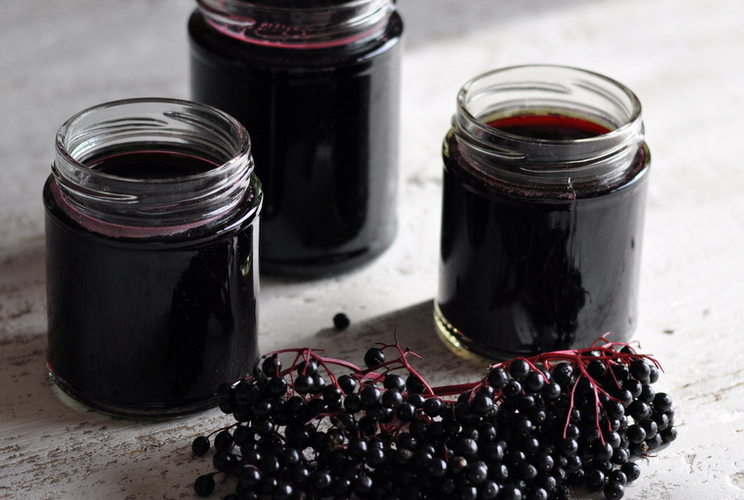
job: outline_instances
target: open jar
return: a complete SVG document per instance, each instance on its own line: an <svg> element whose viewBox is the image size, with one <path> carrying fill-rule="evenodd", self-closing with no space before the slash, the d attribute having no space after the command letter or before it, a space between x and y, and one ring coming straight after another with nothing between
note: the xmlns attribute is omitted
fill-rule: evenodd
<svg viewBox="0 0 744 500"><path fill-rule="evenodd" d="M134 99L103 104L74 115L58 130L52 173L45 184L48 334L48 368L56 384L75 399L91 407L123 416L171 416L195 411L216 405L216 387L246 374L257 357L258 225L263 194L253 168L250 137L240 123L229 115L205 105L169 99Z"/></svg>
<svg viewBox="0 0 744 500"><path fill-rule="evenodd" d="M500 69L477 77L465 84L458 94L457 109L443 146L444 176L439 288L434 306L437 332L456 353L495 360L535 354L541 351L585 347L607 332L616 342L630 338L637 323L637 301L644 208L650 156L645 142L640 102L629 88L604 76L579 69L557 66L523 66Z"/></svg>

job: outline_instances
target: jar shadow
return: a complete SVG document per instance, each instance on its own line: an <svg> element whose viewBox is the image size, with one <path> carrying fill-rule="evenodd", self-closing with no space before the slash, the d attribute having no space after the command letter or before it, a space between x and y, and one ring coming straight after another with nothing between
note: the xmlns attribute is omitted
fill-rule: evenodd
<svg viewBox="0 0 744 500"><path fill-rule="evenodd" d="M370 347L397 343L403 351L410 350L409 361L415 370L431 385L442 385L477 380L485 374L486 365L474 362L456 355L437 337L433 317L433 300L427 300L363 321L353 323L347 328L341 331L331 328L320 330L316 335L314 348L324 350L324 355L341 359L363 366L364 354ZM387 348L385 351L388 361L396 356L394 349Z"/></svg>

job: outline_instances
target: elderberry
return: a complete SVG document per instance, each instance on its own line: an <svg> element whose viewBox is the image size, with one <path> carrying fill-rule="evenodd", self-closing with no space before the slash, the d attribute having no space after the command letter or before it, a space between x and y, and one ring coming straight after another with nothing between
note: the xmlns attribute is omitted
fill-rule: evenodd
<svg viewBox="0 0 744 500"><path fill-rule="evenodd" d="M624 497L624 487L621 483L613 481L609 481L604 487L604 494L607 500L618 500Z"/></svg>
<svg viewBox="0 0 744 500"><path fill-rule="evenodd" d="M217 451L229 451L233 444L233 437L231 433L227 430L223 430L216 435L214 441L214 446Z"/></svg>
<svg viewBox="0 0 744 500"><path fill-rule="evenodd" d="M209 439L205 436L197 436L192 443L192 451L196 456L200 456L204 455L208 452L210 448L210 444Z"/></svg>
<svg viewBox="0 0 744 500"><path fill-rule="evenodd" d="M342 331L349 327L351 322L348 316L344 313L337 313L333 318L333 322L334 328L338 331Z"/></svg>
<svg viewBox="0 0 744 500"><path fill-rule="evenodd" d="M206 474L198 477L195 482L194 485L195 492L200 496L209 496L215 488L215 482L212 474Z"/></svg>
<svg viewBox="0 0 744 500"><path fill-rule="evenodd" d="M638 464L634 462L625 462L619 469L625 474L628 484L638 479L641 474L641 470Z"/></svg>
<svg viewBox="0 0 744 500"><path fill-rule="evenodd" d="M414 374L410 374L406 380L406 389L412 394L419 394L423 393L425 389L425 385L418 376Z"/></svg>
<svg viewBox="0 0 744 500"><path fill-rule="evenodd" d="M385 356L383 351L379 348L370 348L366 353L364 357L364 362L368 369L374 369L382 365L385 361Z"/></svg>
<svg viewBox="0 0 744 500"><path fill-rule="evenodd" d="M521 358L517 358L512 361L509 365L509 375L513 378L520 381L525 379L530 372L531 368L529 364L526 360Z"/></svg>
<svg viewBox="0 0 744 500"><path fill-rule="evenodd" d="M450 498L481 500L566 500L575 486L600 492L607 500L622 499L626 487L642 475L637 460L657 451L677 438L671 397L650 387L660 374L656 361L623 344L609 343L582 350L546 353L529 358L518 358L491 366L479 381L453 386L431 387L411 365L408 352L396 344L375 346L365 353L363 368L346 361L325 357L308 349L290 349L264 355L249 376L217 387L219 407L236 420L233 424L193 440L191 447L195 456L205 455L213 448L212 463L217 472L200 475L193 485L196 494L207 496L215 489L215 474L220 474L220 489L234 485L234 491L223 493L223 498L243 500L265 498L308 500L324 498L413 498L423 500ZM221 480L221 476L234 476L234 481Z"/></svg>

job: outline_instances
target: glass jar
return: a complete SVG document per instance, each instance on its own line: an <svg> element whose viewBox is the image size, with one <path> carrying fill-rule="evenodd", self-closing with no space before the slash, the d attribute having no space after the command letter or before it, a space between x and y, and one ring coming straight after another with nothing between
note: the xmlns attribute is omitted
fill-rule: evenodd
<svg viewBox="0 0 744 500"><path fill-rule="evenodd" d="M261 254L263 274L313 278L346 272L372 260L389 247L395 237L399 118L399 96L402 23L392 0L253 0L200 0L188 24L191 44L191 99L218 107L242 121L255 141L253 155L266 195L262 219Z"/></svg>
<svg viewBox="0 0 744 500"><path fill-rule="evenodd" d="M453 124L443 144L444 174L439 289L435 304L436 331L456 353L492 360L532 355L542 351L586 347L607 332L615 342L629 339L637 323L637 300L645 199L650 157L644 138L640 101L627 87L601 75L566 66L521 66L497 70L471 79L459 92Z"/></svg>
<svg viewBox="0 0 744 500"><path fill-rule="evenodd" d="M113 414L135 416L171 416L200 410L216 405L216 387L245 375L257 358L258 226L263 193L253 168L249 135L237 120L214 108L185 101L158 99L134 99L103 104L74 115L58 130L52 173L45 184L48 333L48 368L57 385L75 399L91 407Z"/></svg>

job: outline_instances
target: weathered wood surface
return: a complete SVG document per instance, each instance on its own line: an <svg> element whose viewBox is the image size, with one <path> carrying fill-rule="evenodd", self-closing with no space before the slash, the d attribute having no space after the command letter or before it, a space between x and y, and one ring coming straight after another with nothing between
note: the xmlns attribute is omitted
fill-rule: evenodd
<svg viewBox="0 0 744 500"><path fill-rule="evenodd" d="M400 341L425 357L417 366L437 383L472 380L482 370L450 355L433 334L431 302L436 286L441 161L438 153L453 110L457 88L468 78L497 66L537 62L569 64L609 74L633 88L642 99L653 165L646 226L641 297L641 321L636 337L667 369L657 386L673 394L678 414L679 440L657 457L642 465L643 478L627 490L626 499L744 499L744 376L739 358L744 352L744 164L741 159L741 135L744 130L744 31L744 4L738 1L650 0L577 1L400 0L400 8L407 22L399 237L391 250L367 269L338 278L308 283L262 281L260 339L263 350L302 345L323 348L333 355L359 360L372 342L389 341L396 330ZM216 428L224 418L216 411L166 422L137 422L110 418L63 402L56 394L45 370L45 322L42 184L48 174L55 130L68 116L85 107L112 99L149 95L187 97L187 42L185 23L192 6L189 0L102 2L90 0L0 2L0 498L45 499L113 498L130 499L192 498L193 478L212 467L207 461L190 457L189 444L194 435ZM331 330L331 317L342 310L352 318L353 327L341 333Z"/></svg>

